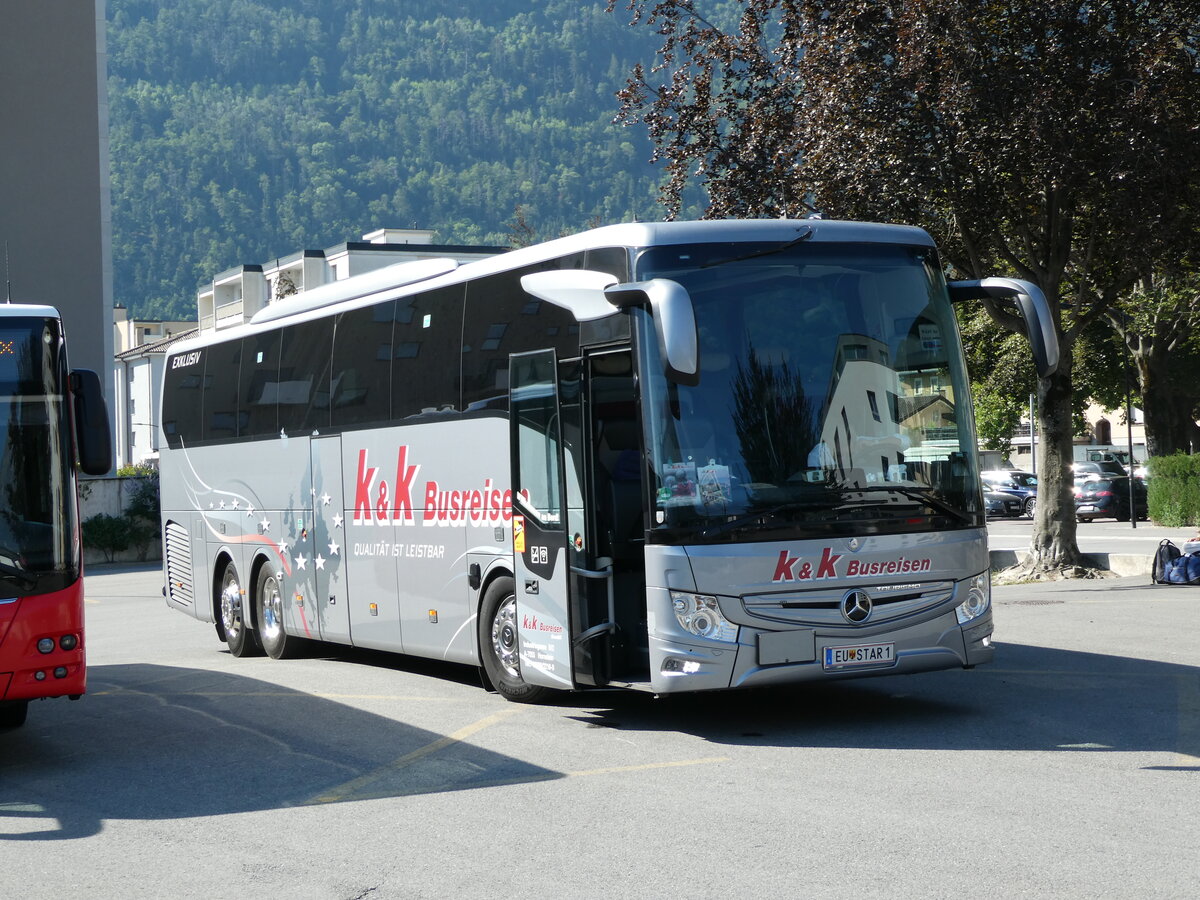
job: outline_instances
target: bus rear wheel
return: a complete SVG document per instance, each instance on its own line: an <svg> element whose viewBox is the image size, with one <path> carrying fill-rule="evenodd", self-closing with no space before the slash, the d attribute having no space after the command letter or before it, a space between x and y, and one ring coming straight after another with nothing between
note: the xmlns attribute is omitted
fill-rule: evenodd
<svg viewBox="0 0 1200 900"><path fill-rule="evenodd" d="M514 583L511 577L501 577L492 582L485 593L478 618L480 653L485 673L497 692L510 701L532 703L543 699L550 693L547 688L526 683L521 676L520 668Z"/></svg>
<svg viewBox="0 0 1200 900"><path fill-rule="evenodd" d="M283 622L283 597L278 576L269 566L264 566L259 573L255 592L258 633L263 647L268 656L274 659L282 659L294 657L299 649L302 639L286 634Z"/></svg>
<svg viewBox="0 0 1200 900"><path fill-rule="evenodd" d="M246 616L245 597L235 565L231 561L226 564L222 577L219 597L220 623L230 653L237 658L258 655L260 651L256 638L250 627Z"/></svg>
<svg viewBox="0 0 1200 900"><path fill-rule="evenodd" d="M0 729L10 729L22 726L26 721L28 710L28 700L0 703Z"/></svg>

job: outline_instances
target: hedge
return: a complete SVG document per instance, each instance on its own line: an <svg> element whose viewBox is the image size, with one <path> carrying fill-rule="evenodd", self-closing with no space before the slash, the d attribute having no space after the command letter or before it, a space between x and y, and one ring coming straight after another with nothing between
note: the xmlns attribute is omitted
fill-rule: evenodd
<svg viewBox="0 0 1200 900"><path fill-rule="evenodd" d="M1169 527L1178 527L1200 524L1200 453L1189 455L1178 453L1172 456L1151 458L1148 462L1150 477L1147 485L1150 518L1157 524Z"/></svg>

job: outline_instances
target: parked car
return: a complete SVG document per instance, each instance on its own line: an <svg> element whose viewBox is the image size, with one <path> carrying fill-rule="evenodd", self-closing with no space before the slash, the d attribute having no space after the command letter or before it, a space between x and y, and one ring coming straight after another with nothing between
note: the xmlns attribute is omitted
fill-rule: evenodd
<svg viewBox="0 0 1200 900"><path fill-rule="evenodd" d="M1114 518L1120 521L1130 521L1130 479L1126 476L1118 477L1106 475L1088 477L1076 482L1074 494L1077 519L1081 522L1101 518ZM1134 508L1139 519L1145 519L1148 514L1147 493L1144 483L1137 479L1133 479L1133 492Z"/></svg>
<svg viewBox="0 0 1200 900"><path fill-rule="evenodd" d="M1094 461L1073 463L1072 467L1075 481L1093 476L1104 477L1110 477L1115 476L1124 477L1129 474L1120 462L1114 460L1110 461Z"/></svg>
<svg viewBox="0 0 1200 900"><path fill-rule="evenodd" d="M1022 515L1023 509L1022 501L1010 493L985 489L984 493L986 514L989 517L1018 517Z"/></svg>
<svg viewBox="0 0 1200 900"><path fill-rule="evenodd" d="M1037 478L1033 473L1010 469L990 470L981 473L981 477L986 490L993 490L1012 494L1021 500L1023 514L1032 517L1036 506L1037 488Z"/></svg>

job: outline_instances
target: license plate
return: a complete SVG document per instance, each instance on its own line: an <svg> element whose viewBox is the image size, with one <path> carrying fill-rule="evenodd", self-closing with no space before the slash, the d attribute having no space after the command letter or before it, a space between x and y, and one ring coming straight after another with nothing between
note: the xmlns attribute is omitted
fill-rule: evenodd
<svg viewBox="0 0 1200 900"><path fill-rule="evenodd" d="M849 646L829 647L824 648L823 666L825 670L841 669L862 666L888 665L895 662L894 643L885 643Z"/></svg>
<svg viewBox="0 0 1200 900"><path fill-rule="evenodd" d="M1093 505L1088 505L1084 504L1077 507L1077 512L1095 512L1097 508Z"/></svg>

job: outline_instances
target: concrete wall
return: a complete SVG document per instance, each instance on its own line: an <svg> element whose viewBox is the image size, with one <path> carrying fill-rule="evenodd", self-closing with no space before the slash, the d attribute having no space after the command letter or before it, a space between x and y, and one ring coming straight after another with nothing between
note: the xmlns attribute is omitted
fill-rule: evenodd
<svg viewBox="0 0 1200 900"><path fill-rule="evenodd" d="M80 491L80 522L100 514L119 517L123 514L142 479L132 478L105 477L82 479ZM107 562L103 551L88 547L85 540L84 551L85 565ZM155 538L150 544L144 556L145 560L157 560L162 558L161 541ZM136 547L117 554L114 561L121 562L137 561L141 556Z"/></svg>

